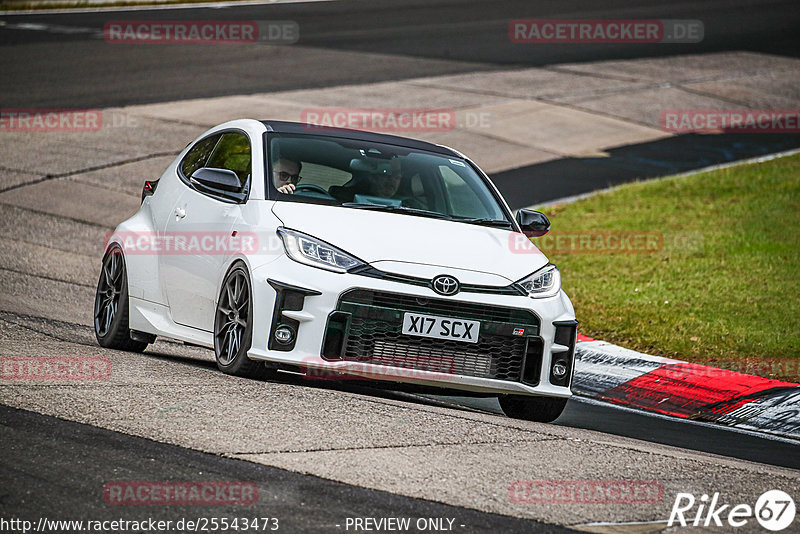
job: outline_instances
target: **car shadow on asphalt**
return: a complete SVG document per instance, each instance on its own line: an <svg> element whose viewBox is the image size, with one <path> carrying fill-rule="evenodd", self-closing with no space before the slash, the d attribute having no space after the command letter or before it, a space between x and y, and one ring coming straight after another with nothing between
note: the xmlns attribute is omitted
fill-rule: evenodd
<svg viewBox="0 0 800 534"><path fill-rule="evenodd" d="M523 208L564 198L588 193L624 183L673 175L712 166L800 148L800 134L758 133L735 133L703 134L694 133L674 136L654 141L605 150L606 156L580 158L568 157L493 174L492 179L513 209Z"/></svg>

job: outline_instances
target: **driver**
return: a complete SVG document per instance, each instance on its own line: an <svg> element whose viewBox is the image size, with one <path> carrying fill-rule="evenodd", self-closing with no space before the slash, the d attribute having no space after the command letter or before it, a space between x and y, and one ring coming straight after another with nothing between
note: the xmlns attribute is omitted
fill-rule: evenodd
<svg viewBox="0 0 800 534"><path fill-rule="evenodd" d="M391 161L391 167L388 173L378 173L370 174L368 178L368 193L371 195L386 198L394 198L400 186L402 176L401 171L400 159L394 158Z"/></svg>
<svg viewBox="0 0 800 534"><path fill-rule="evenodd" d="M279 192L286 194L293 194L297 183L301 180L300 173L303 164L283 157L273 164L273 184Z"/></svg>
<svg viewBox="0 0 800 534"><path fill-rule="evenodd" d="M403 177L401 163L399 158L392 158L391 165L388 171L370 174L367 180L368 187L367 194L378 197L401 200L401 205L407 207L418 209L427 209L419 199L405 195L398 194Z"/></svg>

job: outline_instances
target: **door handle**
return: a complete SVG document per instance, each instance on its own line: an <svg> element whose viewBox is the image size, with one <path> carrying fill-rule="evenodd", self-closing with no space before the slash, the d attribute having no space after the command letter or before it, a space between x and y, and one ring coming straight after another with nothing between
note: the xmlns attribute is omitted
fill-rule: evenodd
<svg viewBox="0 0 800 534"><path fill-rule="evenodd" d="M176 208L175 211L176 220L184 218L186 216L186 212L184 208Z"/></svg>

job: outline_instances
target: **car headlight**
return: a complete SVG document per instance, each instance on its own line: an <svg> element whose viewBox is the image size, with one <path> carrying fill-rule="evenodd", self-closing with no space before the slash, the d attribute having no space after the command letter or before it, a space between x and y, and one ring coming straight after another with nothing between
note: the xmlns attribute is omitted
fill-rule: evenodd
<svg viewBox="0 0 800 534"><path fill-rule="evenodd" d="M560 289L560 273L556 266L552 264L548 264L534 273L516 282L516 284L524 289L532 298L541 298L550 297L556 295Z"/></svg>
<svg viewBox="0 0 800 534"><path fill-rule="evenodd" d="M292 259L300 263L336 272L343 273L353 268L365 264L361 260L325 242L303 233L281 227L276 231L282 239L287 255Z"/></svg>

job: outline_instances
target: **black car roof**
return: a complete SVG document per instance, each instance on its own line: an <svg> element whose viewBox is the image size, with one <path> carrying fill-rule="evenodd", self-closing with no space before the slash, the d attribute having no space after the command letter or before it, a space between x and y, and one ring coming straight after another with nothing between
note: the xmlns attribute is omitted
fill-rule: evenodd
<svg viewBox="0 0 800 534"><path fill-rule="evenodd" d="M344 138L370 142L383 143L432 152L448 156L461 157L459 154L448 148L439 145L405 137L351 129L312 125L312 124L294 122L265 120L261 122L270 130L278 133L307 134Z"/></svg>

